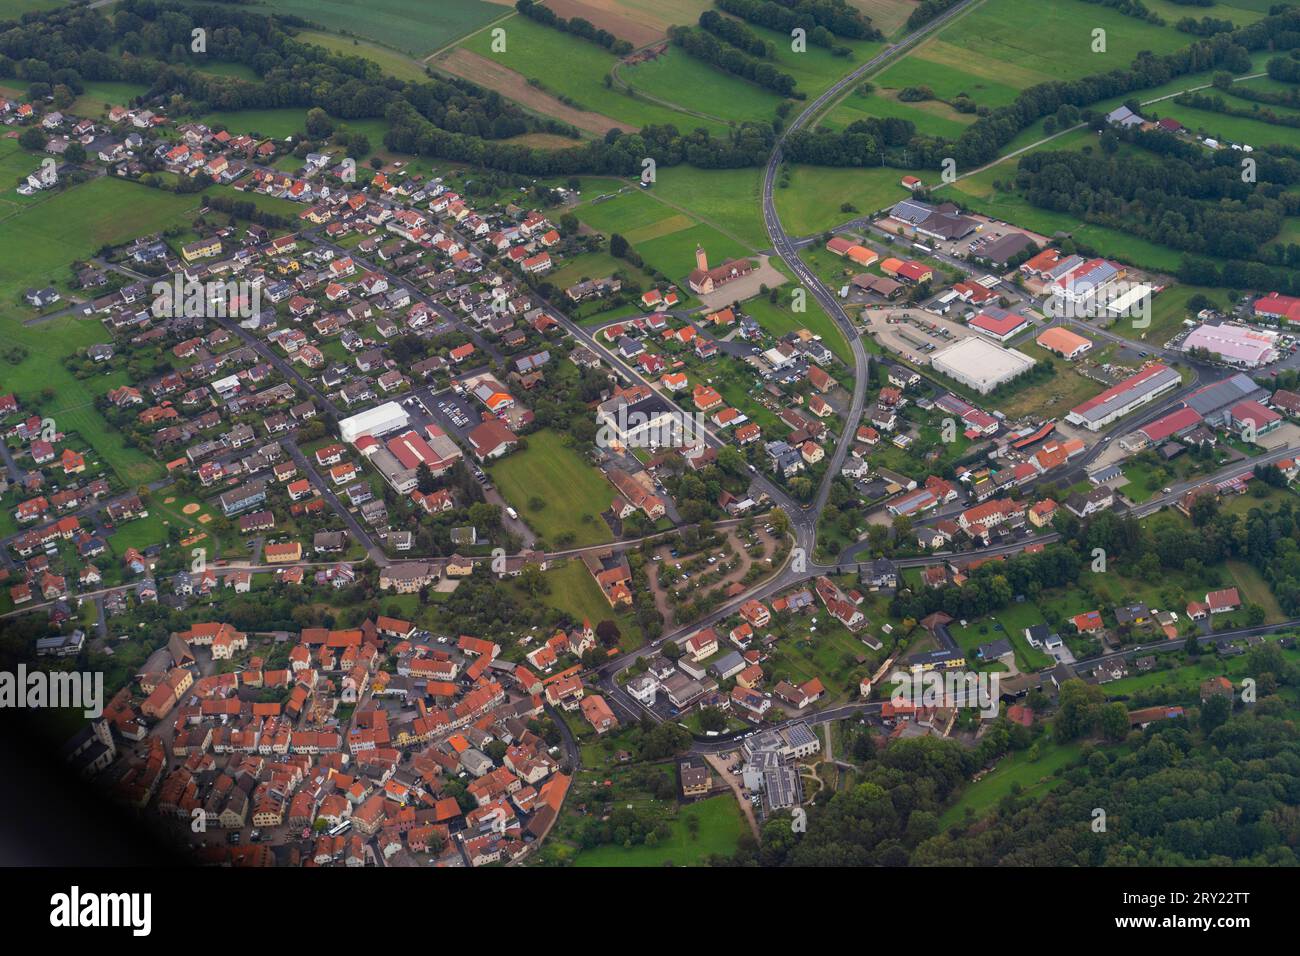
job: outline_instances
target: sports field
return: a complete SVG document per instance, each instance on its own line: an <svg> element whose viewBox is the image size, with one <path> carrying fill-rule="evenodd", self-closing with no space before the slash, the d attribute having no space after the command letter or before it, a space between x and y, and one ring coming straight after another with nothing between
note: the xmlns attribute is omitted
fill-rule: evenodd
<svg viewBox="0 0 1300 956"><path fill-rule="evenodd" d="M491 475L503 496L519 513L525 522L553 546L560 535L566 532L573 534L572 546L578 547L610 541L614 537L599 514L609 507L615 493L604 477L577 452L565 445L560 434L543 429L527 436L527 448L506 457L490 466ZM529 506L532 499L539 499L542 507L537 509Z"/></svg>
<svg viewBox="0 0 1300 956"><path fill-rule="evenodd" d="M479 0L438 0L434 3L417 0L367 0L363 4L352 0L265 0L272 12L295 15L330 30L348 33L373 40L414 56L423 57L510 12L511 7Z"/></svg>

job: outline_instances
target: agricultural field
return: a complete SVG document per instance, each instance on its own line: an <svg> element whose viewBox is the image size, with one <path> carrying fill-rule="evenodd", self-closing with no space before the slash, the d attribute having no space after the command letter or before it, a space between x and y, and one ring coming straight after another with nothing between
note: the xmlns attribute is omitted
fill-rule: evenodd
<svg viewBox="0 0 1300 956"><path fill-rule="evenodd" d="M507 14L511 7L482 0L441 0L433 5L419 0L369 0L365 3L356 3L349 0L265 0L270 12L294 15L335 32L363 37L416 57L424 57Z"/></svg>
<svg viewBox="0 0 1300 956"><path fill-rule="evenodd" d="M578 547L610 541L613 535L600 516L614 498L613 489L599 472L577 452L566 445L559 433L543 430L527 436L528 447L490 465L490 473L505 498L534 530L549 543L555 544L559 535L572 534L571 546ZM531 507L540 501L541 508Z"/></svg>
<svg viewBox="0 0 1300 956"><path fill-rule="evenodd" d="M606 124L590 131L602 133L614 124L633 130L649 124L671 124L684 131L702 126L718 137L727 134L728 124L650 102L603 85L617 58L597 45L516 15L505 21L506 50L493 52L491 33L483 32L467 38L451 55L442 55L430 62L435 68L447 70L499 91L531 109L571 122L572 118L554 113L549 108L555 99L571 109L601 115ZM496 64L500 72L483 76L480 61L487 60ZM566 66L562 71L556 68L561 62Z"/></svg>

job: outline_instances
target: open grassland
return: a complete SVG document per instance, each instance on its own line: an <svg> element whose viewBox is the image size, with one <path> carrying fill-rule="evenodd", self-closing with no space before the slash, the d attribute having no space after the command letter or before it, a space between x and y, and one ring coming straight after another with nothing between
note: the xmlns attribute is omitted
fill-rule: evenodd
<svg viewBox="0 0 1300 956"><path fill-rule="evenodd" d="M999 84L1019 90L1040 82L1074 78L1127 67L1139 52L1168 53L1191 44L1192 36L1176 31L1171 24L1159 27L1083 0L1057 0L1049 4L1025 0L989 0L941 31L936 38L925 42L902 62L923 61L926 75L936 64L964 73L990 85ZM962 91L949 87L953 77L944 72L927 84L944 96ZM1093 52L1093 30L1105 29L1105 52ZM981 105L1000 105L974 89L966 91ZM900 85L889 81L897 66L881 73L881 83L890 86Z"/></svg>
<svg viewBox="0 0 1300 956"><path fill-rule="evenodd" d="M572 545L578 547L610 541L613 536L599 514L607 509L614 496L613 489L598 471L566 444L558 433L545 430L527 436L527 447L491 465L491 473L502 494L528 524L550 544L555 544L558 536L567 532L573 535ZM535 499L539 499L542 507L535 509L529 505Z"/></svg>
<svg viewBox="0 0 1300 956"><path fill-rule="evenodd" d="M434 4L418 0L367 0L363 4L352 0L264 0L270 12L295 15L330 30L367 38L414 56L425 56L506 14L510 8L481 0L438 0Z"/></svg>
<svg viewBox="0 0 1300 956"><path fill-rule="evenodd" d="M691 111L705 114L720 122L737 121L771 121L781 96L721 70L671 45L665 53L655 58L635 65L622 65L617 73L621 81L652 98L663 100Z"/></svg>
<svg viewBox="0 0 1300 956"><path fill-rule="evenodd" d="M752 252L751 248L714 227L651 197L639 189L626 192L604 202L589 202L575 209L578 217L590 227L607 235L618 232L629 241L647 264L680 283L695 266L696 245L704 246L711 264L718 264L729 258L743 257Z"/></svg>
<svg viewBox="0 0 1300 956"><path fill-rule="evenodd" d="M989 811L1001 799L1010 794L1014 785L1019 783L1022 794L1044 794L1059 784L1060 778L1052 776L1055 772L1066 766L1078 756L1080 747L1077 743L1062 745L1041 741L1034 749L1016 752L1002 759L995 768L978 781L967 786L961 793L957 800L939 819L940 826L946 829L967 819L969 809L971 818L979 818Z"/></svg>
<svg viewBox="0 0 1300 956"><path fill-rule="evenodd" d="M684 164L658 171L656 184L646 193L653 199L685 210L755 250L767 248L770 244L762 218L761 192L762 170L757 168L729 170L703 170Z"/></svg>
<svg viewBox="0 0 1300 956"><path fill-rule="evenodd" d="M575 866L655 867L669 865L684 866L703 865L710 855L729 856L733 854L745 825L735 798L729 794L723 794L680 808L672 822L672 836L654 846L641 845L630 847L605 845L581 851L571 862ZM687 822L691 817L698 821L697 833L692 834Z"/></svg>
<svg viewBox="0 0 1300 956"><path fill-rule="evenodd" d="M908 171L891 167L841 168L790 166L789 171L789 187L774 189L777 210L784 228L793 235L806 236L829 229L861 214L866 214L882 209L908 197L911 193L899 182ZM934 170L912 170L916 175L934 180L938 175ZM847 203L858 212L845 211L840 208Z"/></svg>
<svg viewBox="0 0 1300 956"><path fill-rule="evenodd" d="M644 637L632 614L623 608L616 612L612 609L601 590L580 559L575 558L562 561L556 566L551 566L546 573L549 591L535 599L521 595L521 600L536 600L547 606L567 613L576 621L589 621L594 626L605 620L614 620L620 631L619 647L625 652L634 650L642 645Z"/></svg>
<svg viewBox="0 0 1300 956"><path fill-rule="evenodd" d="M543 92L567 99L570 107L603 115L635 128L651 124L671 124L682 130L704 127L716 135L725 135L727 124L697 117L640 99L603 85L617 58L597 45L516 15L504 22L507 49L494 52L491 32L483 32L467 38L458 48L495 62L500 67L540 83ZM497 77L470 77L483 85L496 89L501 85ZM431 62L436 68L443 67L442 57ZM509 88L500 90L507 96L512 92Z"/></svg>
<svg viewBox="0 0 1300 956"><path fill-rule="evenodd" d="M300 41L317 45L344 56L358 56L375 62L384 72L403 80L415 82L424 82L428 80L423 64L408 56L381 45L356 38L318 31L303 31L295 37Z"/></svg>

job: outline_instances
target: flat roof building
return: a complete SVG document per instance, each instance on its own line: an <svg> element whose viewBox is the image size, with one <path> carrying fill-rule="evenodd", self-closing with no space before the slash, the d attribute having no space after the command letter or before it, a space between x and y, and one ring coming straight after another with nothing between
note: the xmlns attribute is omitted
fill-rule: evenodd
<svg viewBox="0 0 1300 956"><path fill-rule="evenodd" d="M1003 348L978 336L970 336L943 349L932 356L930 365L938 371L983 394L987 394L1003 384L1030 370L1035 363L1032 359L1020 352Z"/></svg>
<svg viewBox="0 0 1300 956"><path fill-rule="evenodd" d="M343 441L351 443L363 435L379 436L406 427L409 422L409 416L398 402L387 402L339 421L339 431Z"/></svg>

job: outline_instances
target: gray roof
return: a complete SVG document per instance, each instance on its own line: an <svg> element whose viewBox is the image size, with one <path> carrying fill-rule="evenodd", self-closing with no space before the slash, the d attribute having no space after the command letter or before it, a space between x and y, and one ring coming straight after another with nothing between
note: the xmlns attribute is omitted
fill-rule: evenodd
<svg viewBox="0 0 1300 956"><path fill-rule="evenodd" d="M1238 402L1263 391L1248 375L1238 373L1198 390L1187 398L1186 405L1205 417L1220 409Z"/></svg>

